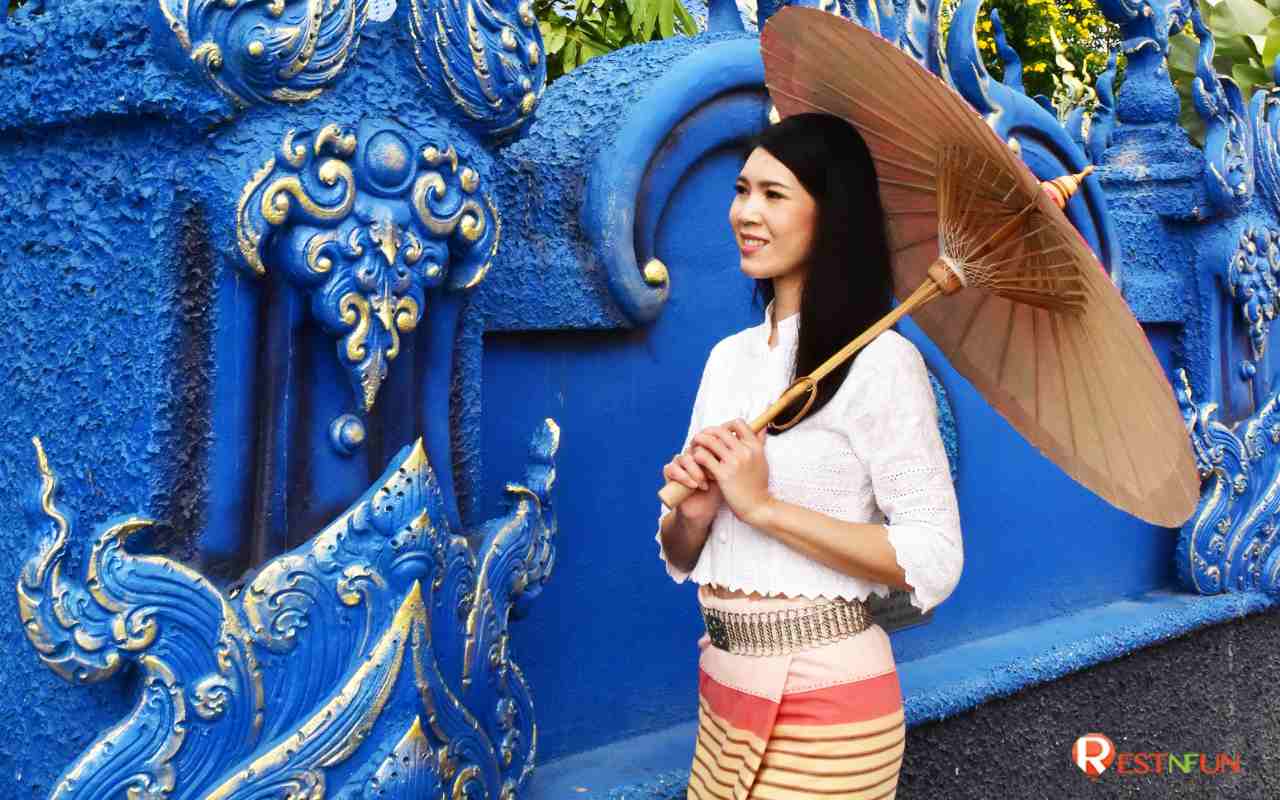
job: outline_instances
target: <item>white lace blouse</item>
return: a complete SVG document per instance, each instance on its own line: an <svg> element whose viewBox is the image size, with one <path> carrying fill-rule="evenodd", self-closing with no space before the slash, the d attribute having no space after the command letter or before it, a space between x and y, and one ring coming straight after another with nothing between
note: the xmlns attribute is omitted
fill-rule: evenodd
<svg viewBox="0 0 1280 800"><path fill-rule="evenodd" d="M766 438L765 453L769 467L769 489L773 497L851 522L887 522L888 537L912 590L910 602L924 612L942 602L956 586L963 567L963 550L956 497L936 419L936 403L924 361L915 346L893 330L881 334L858 355L840 389L824 407L787 432ZM887 585L846 575L805 556L741 520L724 503L714 519L708 539L691 574L667 563L667 571L677 583L687 580L767 595L864 599L872 592L886 597L891 589ZM768 347L772 303L762 323L721 340L708 355L682 452L696 431L740 417L749 421L764 411L789 385L798 332L798 314L779 321L777 346ZM658 532L659 552L666 563Z"/></svg>

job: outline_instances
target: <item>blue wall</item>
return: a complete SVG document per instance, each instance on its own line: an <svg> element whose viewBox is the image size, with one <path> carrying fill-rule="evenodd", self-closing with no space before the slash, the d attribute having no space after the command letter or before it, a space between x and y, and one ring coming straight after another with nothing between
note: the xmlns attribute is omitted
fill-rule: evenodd
<svg viewBox="0 0 1280 800"><path fill-rule="evenodd" d="M654 542L661 466L681 444L705 357L717 340L761 320L763 310L752 303L750 282L741 272L726 216L739 163L733 152L722 150L700 161L681 181L659 225L658 255L671 270L671 295L660 317L648 327L623 333L489 334L484 359L484 459L487 473L502 475L515 465L504 456L518 452L520 433L544 412L557 418L563 429L558 496L560 552L555 580L544 590L533 623L516 629L515 644L534 685L548 759L689 719L696 713L696 646L702 628L692 585L675 586L663 571ZM958 490L966 549L965 572L955 594L935 611L932 623L893 634L895 655L901 663L959 644L1174 583L1172 555L1177 533L1148 525L1112 508L1073 482L1017 436L907 321L899 329L920 346L931 369L945 385L956 418L959 452ZM484 496L494 497L499 485L493 482Z"/></svg>
<svg viewBox="0 0 1280 800"><path fill-rule="evenodd" d="M79 576L90 529L115 513L140 511L163 523L132 550L162 553L229 583L242 565L253 494L244 458L280 361L258 361L270 293L243 272L232 223L241 189L289 129L388 117L415 135L445 137L474 168L504 222L491 274L458 309L459 327L436 330L430 307L417 342L436 354L396 373L380 403L400 411L424 386L453 404L403 413L425 434L456 525L468 534L502 513L506 482L526 473L530 434L550 416L561 429L555 490L558 562L549 583L513 631L512 648L534 690L541 762L693 718L698 615L692 588L667 580L654 544L660 467L682 440L701 367L714 342L759 320L727 226L738 140L763 123L764 99L755 37L728 31L632 48L594 60L548 89L531 124L512 140L490 140L424 88L412 55L406 1L390 23L365 26L360 50L345 74L313 103L235 108L146 27L150 3L85 1L0 28L0 304L10 329L0 346L7 396L0 418L0 587L13 584L34 543L25 511L38 478L29 437L39 433L63 482L60 503L80 516L66 571ZM966 565L961 584L928 624L892 635L899 662L919 665L921 695L949 679L981 686L944 707L947 714L1037 678L984 675L982 659L947 654L1006 633L1039 654L1050 650L1052 622L1157 589L1187 589L1175 568L1179 533L1149 526L1102 503L1038 455L989 408L908 321L899 328L919 345L954 409ZM1256 358L1261 380L1245 383L1236 374L1249 345L1226 285L1243 228L1272 226L1280 209L1261 191L1247 208L1217 209L1202 180L1222 158L1190 148L1170 120L1139 120L1085 146L1034 101L976 69L963 91L1041 172L1065 172L1091 159L1102 167L1072 208L1073 218L1111 267L1167 370L1188 368L1196 403L1222 402L1227 422L1248 418L1270 397L1271 355ZM11 609L0 617L0 673L11 677L0 711L11 744L0 747L0 795L40 797L95 736L127 714L140 690L128 672L99 687L71 687L41 665ZM309 431L306 515L266 547L266 557L302 540L358 494L383 465L339 459L326 449L323 420L346 402L346 377L322 359L333 341L310 330L306 337L316 407ZM1177 624L1149 625L1112 648L1050 657L1056 675L1211 620L1193 608ZM900 39L918 43L937 39L919 4L898 1ZM654 256L669 267L670 288L637 285L637 267ZM1274 481L1280 459L1256 455L1254 487ZM956 50L952 68L978 56ZM970 25L978 4L964 0Z"/></svg>

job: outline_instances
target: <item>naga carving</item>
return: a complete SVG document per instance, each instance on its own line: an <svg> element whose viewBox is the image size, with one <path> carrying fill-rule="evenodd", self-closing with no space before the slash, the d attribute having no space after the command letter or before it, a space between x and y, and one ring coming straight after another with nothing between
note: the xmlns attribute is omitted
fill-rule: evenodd
<svg viewBox="0 0 1280 800"><path fill-rule="evenodd" d="M65 574L73 521L56 503L57 480L37 439L36 448L41 482L33 521L46 534L20 576L16 592L25 632L45 663L70 682L101 682L130 662L142 671L141 694L130 716L105 732L61 775L52 798L156 797L178 798L343 797L513 797L532 770L537 735L529 689L509 649L508 624L539 592L554 566L556 523L551 501L560 431L548 419L534 437L525 480L508 485L510 511L481 527L478 550L443 522L441 493L421 442L405 447L363 496L308 543L266 564L232 592L224 592L196 572L170 559L131 553L128 538L151 523L136 515L106 522L93 536L83 576Z"/></svg>
<svg viewBox="0 0 1280 800"><path fill-rule="evenodd" d="M1177 549L1177 567L1180 580L1189 589L1204 594L1252 590L1280 592L1280 549L1276 548L1280 499L1280 394L1273 393L1254 415L1231 429L1217 419L1217 404L1195 402L1185 370L1179 370L1177 396L1191 440L1203 484L1200 504L1181 532Z"/></svg>

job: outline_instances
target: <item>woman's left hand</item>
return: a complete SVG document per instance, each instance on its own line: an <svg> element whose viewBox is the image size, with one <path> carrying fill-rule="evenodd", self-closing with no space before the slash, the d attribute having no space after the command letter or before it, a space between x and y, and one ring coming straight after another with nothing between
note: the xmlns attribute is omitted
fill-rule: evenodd
<svg viewBox="0 0 1280 800"><path fill-rule="evenodd" d="M768 463L764 452L765 430L756 435L742 418L725 424L709 428L695 435L690 444L699 445L702 449L694 449L694 459L714 477L728 506L742 520L750 524L773 502L768 490Z"/></svg>

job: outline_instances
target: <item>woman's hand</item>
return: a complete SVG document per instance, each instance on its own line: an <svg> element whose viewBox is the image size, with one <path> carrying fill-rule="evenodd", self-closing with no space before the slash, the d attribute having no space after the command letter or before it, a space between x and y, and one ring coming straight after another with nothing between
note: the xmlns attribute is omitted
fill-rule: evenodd
<svg viewBox="0 0 1280 800"><path fill-rule="evenodd" d="M679 513L688 522L698 528L709 527L724 499L718 484L699 465L691 452L679 454L663 467L662 474L667 481L674 481L695 490L694 493L678 506Z"/></svg>
<svg viewBox="0 0 1280 800"><path fill-rule="evenodd" d="M707 428L693 437L692 444L699 446L694 451L693 459L709 473L722 492L725 501L739 518L752 525L773 501L768 489L768 465L764 451L765 431L755 434L744 420L737 419L723 425Z"/></svg>

